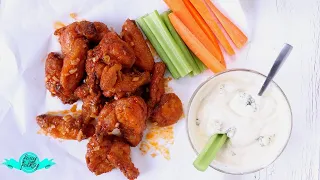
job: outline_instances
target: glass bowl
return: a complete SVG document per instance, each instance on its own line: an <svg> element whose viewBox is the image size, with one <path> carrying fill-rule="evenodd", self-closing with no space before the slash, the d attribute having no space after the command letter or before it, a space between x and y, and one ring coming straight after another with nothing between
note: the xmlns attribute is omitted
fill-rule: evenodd
<svg viewBox="0 0 320 180"><path fill-rule="evenodd" d="M206 85L216 80L216 77L220 76L226 73L235 72L245 72L244 74L252 74L263 77L262 80L261 87L266 76L258 72L252 70L244 69L232 69L217 74L209 78L198 87L193 94L191 98L188 106L187 119L187 131L190 143L197 156L200 152L196 147L196 138L191 137L195 130L191 130L192 124L190 123L196 123L197 110L191 110L195 106L199 105L202 100L206 95L202 95L208 93L209 93L210 88L206 89ZM287 107L289 111L288 113L290 116L290 125L286 140L276 157L272 159L268 162L256 168L252 168L249 170L244 171L238 170L234 167L228 167L224 164L214 160L209 166L214 169L223 173L237 175L241 175L246 174L253 173L260 170L265 168L269 165L273 163L282 153L287 145L291 135L293 119L292 121L292 113L291 109L290 104L286 96L280 87L276 83L272 81L268 87L273 86L278 90L279 90L283 97L287 103Z"/></svg>

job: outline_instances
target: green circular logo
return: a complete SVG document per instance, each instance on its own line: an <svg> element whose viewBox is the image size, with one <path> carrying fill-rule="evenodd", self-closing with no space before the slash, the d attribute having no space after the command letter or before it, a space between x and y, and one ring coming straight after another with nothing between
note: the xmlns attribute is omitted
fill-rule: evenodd
<svg viewBox="0 0 320 180"><path fill-rule="evenodd" d="M35 172L38 168L39 164L39 159L37 155L31 152L26 152L28 153L25 153L20 157L19 162L21 166L20 169L21 170L27 173L31 173Z"/></svg>

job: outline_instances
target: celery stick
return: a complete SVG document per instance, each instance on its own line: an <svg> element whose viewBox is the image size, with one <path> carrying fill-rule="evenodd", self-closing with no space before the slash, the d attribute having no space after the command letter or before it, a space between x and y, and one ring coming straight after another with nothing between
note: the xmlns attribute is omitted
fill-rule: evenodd
<svg viewBox="0 0 320 180"><path fill-rule="evenodd" d="M159 14L156 10L154 12L143 18L148 26L151 30L151 31L155 36L158 41L178 71L181 77L183 77L188 74L192 71L192 67L190 65L185 59L183 54L181 50L174 40L169 31L166 27L164 23L161 19Z"/></svg>
<svg viewBox="0 0 320 180"><path fill-rule="evenodd" d="M193 58L188 48L184 42L174 28L170 21L168 16L170 13L171 12L167 11L163 13L162 12L161 17L165 24L172 36L175 41L182 51L184 55L185 58L192 67L193 70L191 74L195 75L200 73L200 70Z"/></svg>
<svg viewBox="0 0 320 180"><path fill-rule="evenodd" d="M154 35L149 28L143 19L143 17L140 18L136 20L136 21L142 30L153 46L162 60L164 61L171 74L174 77L172 78L178 79L180 76L177 70L165 52Z"/></svg>
<svg viewBox="0 0 320 180"><path fill-rule="evenodd" d="M217 153L221 148L227 140L228 138L226 134L216 134L212 136L211 136L204 148L193 163L194 167L200 171L205 171L214 159L215 158Z"/></svg>
<svg viewBox="0 0 320 180"><path fill-rule="evenodd" d="M200 70L200 73L207 69L207 68L199 58L191 51L191 53L193 57L193 58L197 64Z"/></svg>

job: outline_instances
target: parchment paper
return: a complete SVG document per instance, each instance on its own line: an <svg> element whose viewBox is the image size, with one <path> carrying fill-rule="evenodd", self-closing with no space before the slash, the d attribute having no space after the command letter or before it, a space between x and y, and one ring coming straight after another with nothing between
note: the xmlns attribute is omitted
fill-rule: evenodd
<svg viewBox="0 0 320 180"><path fill-rule="evenodd" d="M37 180L92 179L126 179L118 169L104 175L96 176L86 168L85 157L87 141L78 142L74 141L61 141L37 134L39 128L35 120L35 116L48 111L70 109L70 105L63 105L57 98L53 98L45 88L44 79L44 63L47 54L52 51L60 52L60 47L55 36L53 35L55 22L60 21L67 25L76 20L70 17L70 13L76 13L78 20L102 21L119 32L124 21L128 18L134 19L154 10L161 12L168 9L164 2L160 0L26 0L1 0L0 67L0 162L10 158L18 159L24 152L34 152L41 159L47 158L54 159L55 165L48 169L40 170L30 174L14 169L10 169L0 164L0 180L28 179ZM189 143L186 131L186 120L182 119L174 128L175 136L175 142L170 148L171 160L167 160L161 156L153 158L149 155L142 156L138 148L132 148L132 157L133 161L140 171L139 179L208 179L217 178L222 175L213 170L202 173L195 170L192 165L195 155ZM173 90L183 101L185 112L190 98L193 92L200 83L213 74L207 71L201 75L192 78L188 77L178 80L174 80L169 83ZM240 4L237 0L220 0L216 4L250 36L250 30ZM228 60L229 65L232 66L232 60Z"/></svg>

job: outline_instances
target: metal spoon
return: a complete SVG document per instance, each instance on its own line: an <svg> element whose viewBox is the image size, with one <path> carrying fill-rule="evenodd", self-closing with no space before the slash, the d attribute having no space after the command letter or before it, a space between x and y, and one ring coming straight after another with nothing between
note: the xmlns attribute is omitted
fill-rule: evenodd
<svg viewBox="0 0 320 180"><path fill-rule="evenodd" d="M263 96L262 95L268 86L269 84L277 73L280 68L287 58L293 48L292 46L286 43L285 44L283 48L275 61L264 83L258 94L259 96Z"/></svg>

